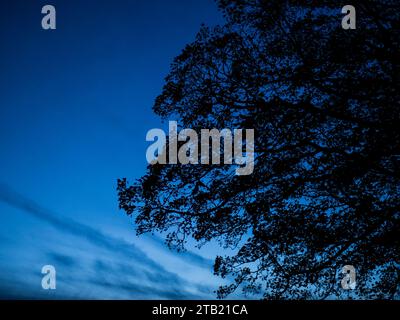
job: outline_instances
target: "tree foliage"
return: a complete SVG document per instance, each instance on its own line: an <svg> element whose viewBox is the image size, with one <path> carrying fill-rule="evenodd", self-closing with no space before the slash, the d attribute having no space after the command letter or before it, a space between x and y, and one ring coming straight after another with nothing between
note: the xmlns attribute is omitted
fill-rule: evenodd
<svg viewBox="0 0 400 320"><path fill-rule="evenodd" d="M357 289L353 295L363 298L392 298L399 294L400 273L399 262L400 121L399 96L399 25L400 5L399 1L354 1L357 12L357 30L341 29L341 4L336 1L219 0L218 4L226 19L226 24L214 28L202 27L193 43L187 45L173 63L163 89L154 106L154 112L166 119L176 119L183 128L255 128L255 172L248 176L236 176L229 165L152 165L142 178L130 184L124 178L118 181L119 205L127 214L136 216L137 233L166 232L168 245L182 250L189 236L201 244L217 239L222 246L236 248L235 255L215 258L214 274L232 279L232 283L217 290L219 298L225 297L238 288L248 293L261 292L266 299L350 297L340 286L339 272L344 265L353 265L357 271Z"/></svg>

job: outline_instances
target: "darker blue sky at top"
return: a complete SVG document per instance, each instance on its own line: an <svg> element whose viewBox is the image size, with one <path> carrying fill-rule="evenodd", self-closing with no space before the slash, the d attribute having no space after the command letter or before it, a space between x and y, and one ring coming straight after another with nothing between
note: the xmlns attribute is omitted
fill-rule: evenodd
<svg viewBox="0 0 400 320"><path fill-rule="evenodd" d="M151 108L155 98L161 91L163 80L173 59L185 45L193 40L201 24L214 25L222 21L216 5L212 0L165 0L143 1L135 0L109 1L38 1L3 1L1 5L0 32L1 49L0 54L0 105L1 181L31 191L35 197L41 186L54 186L49 191L56 198L62 188L72 190L79 184L91 190L102 172L112 172L115 179L122 176L139 177L145 170L145 135L148 130L159 125L159 120L152 112ZM53 31L41 29L41 6L52 3L57 9L57 29ZM110 180L111 193L114 187Z"/></svg>
<svg viewBox="0 0 400 320"><path fill-rule="evenodd" d="M161 125L161 121L152 111L154 100L160 92L172 61L188 43L192 42L202 23L211 26L223 23L222 16L213 0L64 0L7 0L0 3L0 193L9 188L33 200L40 205L64 216L102 231L116 237L124 237L125 233L134 236L131 223L118 208L116 192L116 179L126 177L131 180L144 174L147 165L145 155L149 143L145 141L147 131ZM67 237L58 229L52 231L36 215L24 216L18 203L15 207L4 201L0 205L0 283L6 272L18 272L18 266L31 267L32 260L42 265L42 257L49 250L55 250L55 244ZM56 7L57 30L42 30L42 6L50 4ZM81 239L67 243L73 247L82 247ZM81 259L70 255L73 251L64 252L65 259ZM168 266L169 255L165 253L165 260L160 263ZM54 243L54 248L47 247ZM66 231L75 236L74 232Z"/></svg>

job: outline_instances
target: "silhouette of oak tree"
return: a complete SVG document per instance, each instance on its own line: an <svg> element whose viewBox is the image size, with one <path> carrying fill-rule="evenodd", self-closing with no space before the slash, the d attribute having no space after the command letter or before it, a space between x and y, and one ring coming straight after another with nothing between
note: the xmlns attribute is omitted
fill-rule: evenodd
<svg viewBox="0 0 400 320"><path fill-rule="evenodd" d="M119 205L129 215L135 215L138 234L157 231L166 233L166 241L171 247L183 249L189 236L201 244L217 239L222 246L234 248L236 254L215 258L214 273L232 280L230 285L220 287L216 294L221 299L239 288L246 293L262 293L265 298L280 299L341 297L370 298L394 298L399 292L400 270L399 265L400 117L399 100L399 23L400 1L356 1L357 27L354 31L341 29L341 4L335 1L219 0L218 4L226 19L226 24L212 29L203 26L193 43L189 44L174 61L162 92L155 102L154 111L163 118L177 120L182 128L255 128L255 169L251 176L235 176L232 165L150 165L146 175L130 185L125 178L118 181ZM351 293L342 289L340 283L342 266L350 264L356 268L356 290Z"/></svg>

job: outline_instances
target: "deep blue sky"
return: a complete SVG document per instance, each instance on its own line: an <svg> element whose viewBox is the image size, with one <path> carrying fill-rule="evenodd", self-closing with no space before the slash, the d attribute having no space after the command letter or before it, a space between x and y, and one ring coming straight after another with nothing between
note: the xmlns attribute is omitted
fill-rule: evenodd
<svg viewBox="0 0 400 320"><path fill-rule="evenodd" d="M116 178L139 178L146 168L145 152L148 145L144 138L148 130L160 126L160 120L150 110L155 98L160 92L171 61L185 45L193 40L202 22L210 26L224 22L213 0L67 0L63 1L49 0L2 0L0 6L0 148L0 297L35 298L210 298L222 280L212 276L210 260L218 249L211 245L200 251L178 255L167 250L156 237L135 238L132 221L117 209ZM57 269L57 290L48 293L41 289L41 266L52 263ZM53 31L41 29L41 7L46 4L53 4L57 11L57 29Z"/></svg>

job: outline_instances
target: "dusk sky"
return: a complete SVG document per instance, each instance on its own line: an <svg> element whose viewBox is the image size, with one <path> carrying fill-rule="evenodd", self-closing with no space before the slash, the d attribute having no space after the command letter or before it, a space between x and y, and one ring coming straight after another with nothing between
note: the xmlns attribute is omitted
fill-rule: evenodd
<svg viewBox="0 0 400 320"><path fill-rule="evenodd" d="M214 292L224 281L212 275L212 262L219 249L213 244L181 254L169 251L158 236L135 237L134 221L118 209L116 182L118 178L136 179L145 173L146 166L146 149L149 144L145 139L147 131L161 126L161 120L152 113L154 98L159 94L173 58L194 38L202 23L212 26L223 21L213 0L153 0L149 1L129 0L42 1L8 0L1 2L0 19L0 144L1 148L0 167L0 298L134 299L167 298L215 298ZM46 4L53 4L57 11L57 30L43 30L41 26L41 7ZM44 291L41 286L41 268L49 263L57 269L57 290Z"/></svg>

